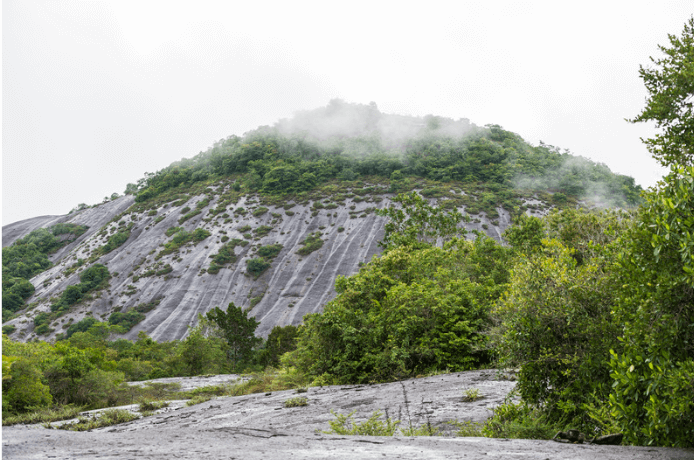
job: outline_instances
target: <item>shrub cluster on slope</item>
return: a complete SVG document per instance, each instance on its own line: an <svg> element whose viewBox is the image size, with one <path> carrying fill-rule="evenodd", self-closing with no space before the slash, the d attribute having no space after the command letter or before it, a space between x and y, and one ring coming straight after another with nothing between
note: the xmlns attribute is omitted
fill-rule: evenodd
<svg viewBox="0 0 694 460"><path fill-rule="evenodd" d="M33 231L28 235L14 242L11 246L2 249L2 298L3 322L7 321L14 312L24 308L25 300L34 293L34 287L28 280L35 275L47 269L51 266L48 256L84 233L88 227L72 224L57 224L47 229L42 228Z"/></svg>

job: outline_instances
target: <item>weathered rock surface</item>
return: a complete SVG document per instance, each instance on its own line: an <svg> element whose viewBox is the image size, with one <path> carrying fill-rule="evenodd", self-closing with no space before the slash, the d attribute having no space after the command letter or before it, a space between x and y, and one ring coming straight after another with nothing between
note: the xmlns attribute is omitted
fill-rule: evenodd
<svg viewBox="0 0 694 460"><path fill-rule="evenodd" d="M133 196L125 196L104 204L65 216L46 216L22 221L3 227L3 247L37 228L65 222L87 225L90 229L75 241L51 256L55 266L31 279L37 291L26 303L37 303L8 323L16 326L12 339L28 340L34 337L32 319L38 312L50 310L51 299L60 295L69 285L79 283L79 273L87 264L66 277L63 273L81 259L86 260L107 242L109 236L132 224L130 236L125 243L96 261L106 265L113 276L109 288L98 293L94 299L80 303L51 325L55 332L38 338L50 339L89 314L102 322L113 313L158 300L159 304L124 337L134 339L140 330L159 341L182 339L197 321L197 315L218 306L224 308L232 302L249 310L260 323L257 333L266 337L275 325L298 325L307 313L320 312L327 301L335 296L334 283L337 276L354 274L358 267L380 251L378 241L382 238L385 219L374 214L373 209L389 206L392 195L384 194L377 197L351 197L332 209L317 209L313 203L294 205L289 212L282 207L270 206L267 212L253 216L260 206L256 198L245 196L229 208L225 217L208 213L220 200L219 194L204 207L201 213L181 224L179 220L185 213L184 207L194 208L206 195L196 196L181 204L170 203L140 212L128 210L134 202ZM172 240L165 230L180 226L189 232L201 227L212 235L195 245L190 243L174 253L158 258L163 245ZM284 247L267 271L255 280L247 273L246 262L254 257L258 246L280 243ZM251 244L234 248L238 259L215 274L206 273L212 258L228 238L246 239ZM481 230L498 239L510 223L509 213L499 207L499 217L493 222L482 213L464 226L469 230ZM304 256L297 253L302 241L312 232L321 232L324 243L319 250ZM266 236L255 236L252 231L238 231L248 226L254 229L269 225L272 229ZM171 271L161 275L151 275L169 264ZM234 208L245 208L246 214L233 214Z"/></svg>
<svg viewBox="0 0 694 460"><path fill-rule="evenodd" d="M522 459L638 459L694 459L694 450L658 448L564 444L548 441L454 437L450 420L480 422L491 416L491 409L501 403L514 385L512 381L498 379L495 370L484 370L434 376L387 384L315 387L300 395L308 397L308 406L284 408L284 400L297 396L294 390L234 397L217 398L195 406L174 409L128 423L86 432L72 432L46 429L39 426L3 427L3 458L14 459L74 458L137 459L201 458L214 459L332 458L351 459L378 458L431 459L487 458ZM330 435L321 432L329 430L330 410L345 414L355 411L354 421L365 421L376 410L386 412L405 426L427 423L442 429L442 437L377 437ZM472 402L462 402L465 389L478 389L482 398Z"/></svg>

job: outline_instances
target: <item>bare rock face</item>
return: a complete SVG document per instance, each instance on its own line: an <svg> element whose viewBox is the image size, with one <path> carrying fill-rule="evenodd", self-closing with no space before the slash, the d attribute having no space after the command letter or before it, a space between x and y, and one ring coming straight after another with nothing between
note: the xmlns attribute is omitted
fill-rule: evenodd
<svg viewBox="0 0 694 460"><path fill-rule="evenodd" d="M125 196L104 204L65 216L45 216L22 221L3 227L3 247L36 229L62 222L86 225L90 230L51 256L54 266L30 280L37 290L27 302L29 307L8 323L17 326L11 337L19 341L34 338L32 318L39 312L50 311L51 299L57 297L70 285L79 283L79 273L90 265L77 266L80 259L106 265L112 275L110 286L77 305L51 325L53 332L40 338L49 339L62 332L71 324L89 316L104 322L113 312L124 312L137 306L149 305L152 309L146 313L146 318L127 333L123 338L134 339L140 331L146 331L154 340L164 341L184 338L189 328L197 323L197 316L217 306L223 309L231 302L246 309L261 323L256 333L266 337L275 325L299 325L304 315L321 311L325 304L335 296L334 283L337 276L353 274L381 250L378 244L383 235L385 219L374 214L373 209L388 207L393 196L385 194L377 197L353 197L326 208L311 203L269 207L264 213L256 197L244 196L223 215L211 213L220 200L219 194L206 203L207 195L194 196L184 203L169 203L142 211L133 211L134 197ZM497 240L510 224L510 214L499 207L499 217L493 222L482 213L464 226L469 230L481 230ZM160 254L173 237L167 230L178 226L189 232L200 228L211 233L199 243L188 243L169 254ZM281 243L282 249L271 262L271 267L256 278L247 272L247 261L257 257L258 247ZM235 238L249 243L235 246L236 261L225 265L215 274L208 272L211 260L228 241ZM129 227L130 235L124 243L112 251L95 259L98 249L105 245L110 235ZM306 255L297 253L305 239L319 231L324 244L319 249ZM180 223L179 219L201 202L201 213Z"/></svg>

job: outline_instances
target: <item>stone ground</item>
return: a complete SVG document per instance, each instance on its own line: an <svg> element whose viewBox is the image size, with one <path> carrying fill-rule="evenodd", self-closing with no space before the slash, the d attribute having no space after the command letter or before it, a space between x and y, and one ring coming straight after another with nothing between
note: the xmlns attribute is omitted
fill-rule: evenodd
<svg viewBox="0 0 694 460"><path fill-rule="evenodd" d="M449 420L481 422L491 415L491 409L502 402L515 384L492 369L441 375L386 384L314 387L299 395L295 390L215 399L191 407L175 404L154 415L123 424L86 432L51 430L38 426L2 427L2 457L10 459L169 459L173 458L204 459L293 459L330 458L353 459L389 458L412 459L486 458L495 457L507 459L694 459L694 450L621 446L570 445L548 441L453 437ZM428 423L442 430L443 437L376 437L329 435L322 432L329 429L329 421L334 419L331 411L347 414L355 410L354 419L362 422L377 410L402 421L403 426ZM177 379L184 389L232 381L238 376L217 376L211 378ZM285 408L284 401L295 396L307 396L308 406ZM469 389L477 389L481 398L472 402L463 402L463 393Z"/></svg>

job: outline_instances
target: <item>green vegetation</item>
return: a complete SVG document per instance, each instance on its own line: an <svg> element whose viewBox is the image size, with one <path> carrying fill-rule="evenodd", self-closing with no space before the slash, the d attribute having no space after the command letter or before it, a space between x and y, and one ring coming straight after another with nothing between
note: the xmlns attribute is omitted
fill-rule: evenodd
<svg viewBox="0 0 694 460"><path fill-rule="evenodd" d="M196 244L210 236L210 232L204 229L200 228L195 229L193 232L189 232L179 227L173 227L167 230L167 236L173 235L172 240L164 245L164 249L158 253L155 257L157 260L164 256L178 251L183 246L189 243Z"/></svg>
<svg viewBox="0 0 694 460"><path fill-rule="evenodd" d="M285 400L284 405L285 408L298 407L307 406L308 404L308 398L304 397L294 397L287 400Z"/></svg>
<svg viewBox="0 0 694 460"><path fill-rule="evenodd" d="M135 309L131 309L124 313L122 312L116 312L110 315L108 322L111 325L121 326L123 329L123 333L128 331L137 324L146 318L145 314L140 312Z"/></svg>
<svg viewBox="0 0 694 460"><path fill-rule="evenodd" d="M131 231L134 225L135 224L131 222L126 228L120 230L109 237L106 244L99 249L99 254L103 255L108 253L125 243L130 236Z"/></svg>
<svg viewBox="0 0 694 460"><path fill-rule="evenodd" d="M251 259L247 261L247 270L249 274L256 278L263 274L266 270L270 268L272 260L279 254L283 247L281 244L277 243L272 245L261 246L257 252L258 257Z"/></svg>
<svg viewBox="0 0 694 460"><path fill-rule="evenodd" d="M57 224L46 229L42 228L33 231L28 235L16 241L10 246L2 249L2 312L3 322L9 320L15 312L25 307L25 300L34 293L34 286L28 281L34 276L47 269L52 265L48 258L49 255L73 241L87 230L87 227L73 224Z"/></svg>
<svg viewBox="0 0 694 460"><path fill-rule="evenodd" d="M268 235L273 228L272 226L263 225L253 230L253 234L258 237L262 237Z"/></svg>
<svg viewBox="0 0 694 460"><path fill-rule="evenodd" d="M89 292L99 290L105 288L111 276L106 266L102 264L94 264L80 274L80 283L68 286L58 299L51 305L51 311L60 315L68 310L72 306L83 300L87 296Z"/></svg>
<svg viewBox="0 0 694 460"><path fill-rule="evenodd" d="M395 421L388 418L383 422L379 420L382 415L379 411L374 412L369 419L361 423L355 423L352 418L356 410L347 415L336 413L331 410L331 414L335 416L336 420L329 421L331 430L324 432L327 434L351 435L374 436L394 436L401 421Z"/></svg>
<svg viewBox="0 0 694 460"><path fill-rule="evenodd" d="M226 353L230 364L233 369L239 369L251 362L253 358L253 351L263 340L255 337L254 333L259 323L252 317L248 317L248 313L231 303L229 303L226 312L217 307L208 312L205 317L210 324L214 324L213 333L214 335L223 339L226 343Z"/></svg>
<svg viewBox="0 0 694 460"><path fill-rule="evenodd" d="M105 411L95 414L90 417L79 417L77 422L62 424L54 428L75 431L86 431L94 429L128 422L139 418L141 417L127 410L119 409L107 409Z"/></svg>
<svg viewBox="0 0 694 460"><path fill-rule="evenodd" d="M269 209L266 207L261 206L254 210L252 214L253 216L258 217L268 212Z"/></svg>
<svg viewBox="0 0 694 460"><path fill-rule="evenodd" d="M212 274L217 274L225 265L236 262L237 257L234 251L236 246L245 246L248 242L234 238L224 244L216 254L212 256L212 261L206 272Z"/></svg>
<svg viewBox="0 0 694 460"><path fill-rule="evenodd" d="M321 232L317 231L308 235L304 240L300 243L303 247L296 252L300 255L307 255L319 249L323 246L324 241L320 237L322 236Z"/></svg>
<svg viewBox="0 0 694 460"><path fill-rule="evenodd" d="M262 246L258 249L257 254L261 257L268 259L274 259L279 253L283 249L283 245L276 243L277 244Z"/></svg>
<svg viewBox="0 0 694 460"><path fill-rule="evenodd" d="M146 203L168 193L235 177L234 192L259 193L264 196L283 198L276 205L286 202L288 196L302 196L327 183L356 184L363 177L385 182L385 187L363 188L364 196L386 191L396 193L413 190L422 179L444 183L458 183L466 189L486 193L486 197L479 197L475 206L494 219L495 207L503 205L509 211L518 204L513 198L527 190L550 190L562 193L562 202L570 203L582 198L596 196L607 205L624 206L638 204L640 190L631 178L611 173L607 167L547 145L531 146L518 136L495 125L479 128L445 118L429 116L423 128L413 129L422 119L383 114L373 107L332 100L327 107L304 113L293 120L279 123L275 128L262 127L241 137L231 136L191 159L184 159L142 179L138 186L137 203ZM404 138L396 139L368 134L378 127L378 120L400 124L412 134ZM326 137L319 127L327 124L334 131L335 120L351 119L362 131L336 132ZM422 190L425 197L448 196L449 186ZM314 200L314 211L328 207ZM264 207L258 207L253 215L262 215ZM246 214L246 209L236 208L235 214ZM214 214L227 209L225 201Z"/></svg>

